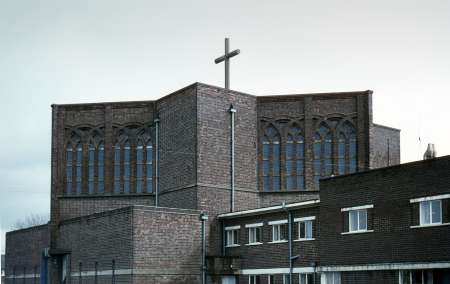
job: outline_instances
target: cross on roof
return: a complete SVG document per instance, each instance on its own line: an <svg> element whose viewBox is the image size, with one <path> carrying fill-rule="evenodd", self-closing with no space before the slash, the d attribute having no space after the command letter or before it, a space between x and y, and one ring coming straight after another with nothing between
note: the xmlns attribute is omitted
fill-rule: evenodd
<svg viewBox="0 0 450 284"><path fill-rule="evenodd" d="M240 52L240 50L239 49L229 52L229 38L225 38L225 53L224 55L220 57L215 59L215 63L217 64L223 61L225 61L225 89L229 89L230 78L229 77L229 71L230 69L229 64L230 58L235 56L239 54Z"/></svg>

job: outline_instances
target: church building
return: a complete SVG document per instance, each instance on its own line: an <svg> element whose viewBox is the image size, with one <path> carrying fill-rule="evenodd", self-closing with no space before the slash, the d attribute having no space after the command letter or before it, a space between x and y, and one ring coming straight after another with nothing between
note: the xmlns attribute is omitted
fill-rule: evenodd
<svg viewBox="0 0 450 284"><path fill-rule="evenodd" d="M6 233L6 283L93 283L222 283L269 284L438 283L450 283L450 156L400 165L400 130L373 123L372 91L264 96L256 96L201 83L195 83L154 101L116 102L84 104L52 105L51 184L51 211L49 224Z"/></svg>

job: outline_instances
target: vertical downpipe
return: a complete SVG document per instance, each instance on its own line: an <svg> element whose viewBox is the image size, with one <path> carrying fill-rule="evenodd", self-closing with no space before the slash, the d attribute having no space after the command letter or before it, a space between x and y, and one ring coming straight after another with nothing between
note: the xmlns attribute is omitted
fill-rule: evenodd
<svg viewBox="0 0 450 284"><path fill-rule="evenodd" d="M206 227L205 229L206 224L205 224L208 219L208 215L206 213L202 213L200 214L201 228L201 237L202 245L201 258L202 256L201 262L202 280L201 284L206 284L206 268L207 270L206 263Z"/></svg>
<svg viewBox="0 0 450 284"><path fill-rule="evenodd" d="M230 105L230 107L229 111L231 116L230 115L231 122L230 120L231 128L231 138L230 145L231 143L230 159L231 157L230 164L231 187L231 190L230 195L231 193L230 202L230 212L234 212L235 206L235 117L236 109L232 106L234 105Z"/></svg>
<svg viewBox="0 0 450 284"><path fill-rule="evenodd" d="M158 117L154 119L155 127L155 206L158 207L159 205L159 125L160 121Z"/></svg>

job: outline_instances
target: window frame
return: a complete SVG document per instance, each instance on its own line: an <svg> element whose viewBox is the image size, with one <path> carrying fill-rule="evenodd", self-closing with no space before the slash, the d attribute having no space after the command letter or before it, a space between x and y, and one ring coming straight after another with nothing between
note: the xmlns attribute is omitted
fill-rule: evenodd
<svg viewBox="0 0 450 284"><path fill-rule="evenodd" d="M249 224L245 225L245 227L248 231L248 243L245 245L259 245L263 244L262 239L262 235L263 223L256 223L252 224ZM255 234L255 240L254 242L250 241L252 240L252 232L256 233ZM258 241L258 237L259 235L259 239ZM259 233L258 231L259 229Z"/></svg>
<svg viewBox="0 0 450 284"><path fill-rule="evenodd" d="M444 208L443 200L450 199L450 194L441 194L439 195L429 196L410 199L410 204L418 203L419 211L418 221L418 225L413 225L409 228L419 228L439 226L445 226L450 225L449 221L444 222L444 216L443 212ZM432 203L438 201L440 205L440 212L439 216L440 222L433 222L432 215ZM422 208L421 204L428 204L430 223L422 223Z"/></svg>
<svg viewBox="0 0 450 284"><path fill-rule="evenodd" d="M310 284L307 282L309 282L313 283L314 279L314 274L312 273L299 273L299 280L298 278L299 284ZM305 282L302 282L302 276L305 276Z"/></svg>
<svg viewBox="0 0 450 284"><path fill-rule="evenodd" d="M442 201L441 199L438 199L434 200L427 200L419 202L419 224L422 226L427 226L438 225L442 224ZM439 220L435 222L434 223L433 216L433 204L438 204L439 212ZM422 205L426 205L426 209L428 212L428 216L429 222L425 223L423 219L424 209Z"/></svg>
<svg viewBox="0 0 450 284"><path fill-rule="evenodd" d="M297 239L293 240L296 241L310 241L315 240L314 235L314 222L312 222L316 220L316 217L314 216L309 216L307 217L295 218L293 222L297 224L297 232L298 234ZM305 236L303 239L301 236L301 223L304 223L305 225ZM310 233L311 237L310 238L306 237L307 233L307 224L310 224L309 229L310 227Z"/></svg>
<svg viewBox="0 0 450 284"><path fill-rule="evenodd" d="M348 230L345 232L340 233L342 234L351 234L366 233L373 232L373 230L369 228L369 213L368 209L372 209L374 208L373 204L368 204L370 205L365 205L353 207L343 208L342 207L341 212L348 213L347 219L348 221ZM357 222L357 226L356 230L352 230L352 212L356 212ZM361 229L361 228L360 218L361 212L365 212L365 229Z"/></svg>
<svg viewBox="0 0 450 284"><path fill-rule="evenodd" d="M272 227L272 241L269 243L283 243L288 242L287 238L283 234L283 226L287 226L288 220L280 220L276 221L271 221L267 223ZM275 228L279 228L277 229L277 233L275 232L276 230ZM274 237L277 236L277 238Z"/></svg>
<svg viewBox="0 0 450 284"><path fill-rule="evenodd" d="M235 226L225 227L225 247L236 247L240 246L239 242L240 236L240 225ZM231 239L231 243L230 241Z"/></svg>

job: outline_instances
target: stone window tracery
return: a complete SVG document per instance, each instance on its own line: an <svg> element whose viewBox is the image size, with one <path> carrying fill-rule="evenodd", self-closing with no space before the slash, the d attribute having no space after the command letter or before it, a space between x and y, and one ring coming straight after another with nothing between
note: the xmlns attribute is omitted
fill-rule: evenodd
<svg viewBox="0 0 450 284"><path fill-rule="evenodd" d="M304 137L300 128L296 126L290 128L288 134L286 142L286 190L305 189L304 172Z"/></svg>
<svg viewBox="0 0 450 284"><path fill-rule="evenodd" d="M280 136L278 131L273 125L269 125L265 130L265 133L262 140L263 155L262 159L263 167L262 171L263 181L263 191L279 191L281 186L280 158L281 154L280 144L281 142Z"/></svg>

